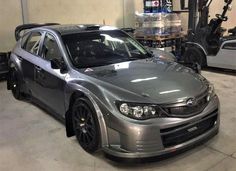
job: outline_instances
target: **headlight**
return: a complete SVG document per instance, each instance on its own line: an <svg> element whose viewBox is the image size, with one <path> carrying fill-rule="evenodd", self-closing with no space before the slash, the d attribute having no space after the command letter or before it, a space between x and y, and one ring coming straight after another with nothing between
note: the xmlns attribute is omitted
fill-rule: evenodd
<svg viewBox="0 0 236 171"><path fill-rule="evenodd" d="M116 102L117 106L120 112L121 113L126 116L132 118L141 120L153 118L161 116L160 115L160 111L159 111L157 106L152 105L148 104L140 104L132 103L120 102Z"/></svg>
<svg viewBox="0 0 236 171"><path fill-rule="evenodd" d="M210 101L212 97L216 96L215 95L215 90L213 84L209 83L208 88L208 92L207 101Z"/></svg>

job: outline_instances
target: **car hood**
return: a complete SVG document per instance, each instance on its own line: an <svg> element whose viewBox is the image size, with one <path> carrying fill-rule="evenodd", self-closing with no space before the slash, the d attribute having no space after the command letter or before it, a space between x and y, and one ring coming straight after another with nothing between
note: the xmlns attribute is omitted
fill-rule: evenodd
<svg viewBox="0 0 236 171"><path fill-rule="evenodd" d="M194 97L207 90L206 79L192 70L174 62L163 61L152 58L150 59L138 60L134 61L119 63L111 65L92 68L83 69L83 73L89 76L97 79L105 83L109 83L109 87L113 89L116 87L122 90L141 96L147 97L153 101L157 103L167 103L179 101L186 98ZM120 97L124 99L122 100L127 100L129 96L127 92L127 97Z"/></svg>

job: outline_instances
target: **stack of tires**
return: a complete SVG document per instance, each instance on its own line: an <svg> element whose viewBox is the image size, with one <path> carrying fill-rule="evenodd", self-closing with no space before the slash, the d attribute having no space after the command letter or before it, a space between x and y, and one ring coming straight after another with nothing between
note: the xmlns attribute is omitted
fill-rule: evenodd
<svg viewBox="0 0 236 171"><path fill-rule="evenodd" d="M6 79L8 71L8 61L10 54L11 53L0 53L0 80L5 79Z"/></svg>

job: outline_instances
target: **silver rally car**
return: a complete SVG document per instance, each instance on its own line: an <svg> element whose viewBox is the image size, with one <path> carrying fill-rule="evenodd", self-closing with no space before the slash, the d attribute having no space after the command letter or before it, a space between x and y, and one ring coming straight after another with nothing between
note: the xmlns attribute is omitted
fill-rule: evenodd
<svg viewBox="0 0 236 171"><path fill-rule="evenodd" d="M171 61L159 58L157 54L152 54L127 34L119 29L107 26L91 25L42 25L36 25L32 27L25 25L18 27L16 31L18 41L11 54L9 62L10 70L8 80L8 89L12 90L14 97L18 99L28 98L65 122L67 137L76 136L81 147L88 152L92 153L99 149L113 156L124 158L143 158L167 154L191 147L208 139L218 133L220 120L219 101L213 86L202 76L194 72L193 70ZM27 28L31 28L20 37L19 32Z"/></svg>

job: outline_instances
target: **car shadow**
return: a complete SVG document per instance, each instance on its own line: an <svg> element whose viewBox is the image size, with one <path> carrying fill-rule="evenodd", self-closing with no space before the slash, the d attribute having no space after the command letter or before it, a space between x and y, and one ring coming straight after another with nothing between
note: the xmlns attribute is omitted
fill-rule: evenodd
<svg viewBox="0 0 236 171"><path fill-rule="evenodd" d="M139 169L137 170L146 169L151 169L153 168L166 166L174 163L177 161L183 160L188 157L197 152L202 150L207 147L204 145L199 145L198 147L188 150L182 151L181 153L177 153L162 157L156 157L141 159L120 159L109 156L101 152L96 153L94 156L99 159L104 161L108 164L115 168L120 169Z"/></svg>
<svg viewBox="0 0 236 171"><path fill-rule="evenodd" d="M226 69L212 67L209 67L202 69L202 71L206 71L211 72L222 74L236 76L236 70Z"/></svg>

